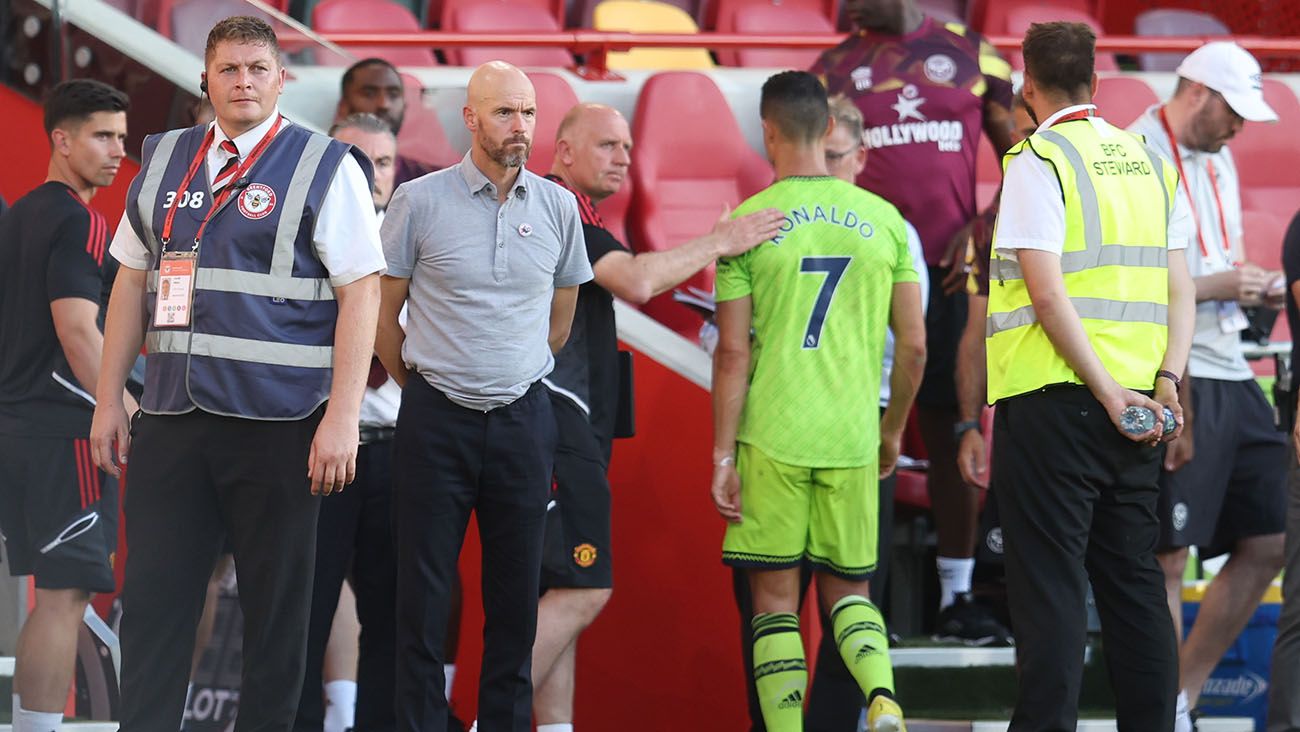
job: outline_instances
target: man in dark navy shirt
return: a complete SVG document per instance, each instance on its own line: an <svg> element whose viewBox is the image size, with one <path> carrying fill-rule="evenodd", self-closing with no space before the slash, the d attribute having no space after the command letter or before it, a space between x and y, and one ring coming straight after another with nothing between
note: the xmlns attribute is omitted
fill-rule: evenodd
<svg viewBox="0 0 1300 732"><path fill-rule="evenodd" d="M45 128L52 150L46 182L15 202L0 220L0 475L0 523L12 575L35 575L36 602L19 636L14 683L14 729L20 732L59 729L73 673L78 630L92 592L114 591L112 563L117 537L118 497L116 481L92 465L88 442L102 347L101 308L116 268L106 255L108 226L103 215L87 207L98 188L112 184L125 153L127 97L119 91L94 80L74 80L55 86L45 104ZM124 394L129 411L135 411L134 399Z"/></svg>
<svg viewBox="0 0 1300 732"><path fill-rule="evenodd" d="M568 342L557 356L554 371L542 382L549 388L559 435L554 471L554 505L548 517L537 633L533 654L534 712L539 732L572 732L576 637L595 619L613 591L610 540L611 493L607 478L620 387L613 297L639 305L685 281L719 257L740 254L777 234L783 215L773 208L732 220L724 215L713 231L669 251L634 255L605 228L595 204L618 191L627 175L632 143L628 124L619 112L605 105L580 104L568 112L558 128L555 161L549 178L572 191L577 199L594 280L581 286Z"/></svg>

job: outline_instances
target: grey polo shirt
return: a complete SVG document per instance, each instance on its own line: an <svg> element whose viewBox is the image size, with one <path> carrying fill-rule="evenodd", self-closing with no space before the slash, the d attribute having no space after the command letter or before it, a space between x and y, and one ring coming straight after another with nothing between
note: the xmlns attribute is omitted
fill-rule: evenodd
<svg viewBox="0 0 1300 732"><path fill-rule="evenodd" d="M467 154L461 163L399 185L389 205L380 231L390 276L409 278L407 334L402 354L404 362L459 406L486 411L513 402L553 368L554 360L548 344L550 309L555 287L578 286L592 279L576 200L569 190L522 169L504 204L498 204L496 186L485 177Z"/></svg>

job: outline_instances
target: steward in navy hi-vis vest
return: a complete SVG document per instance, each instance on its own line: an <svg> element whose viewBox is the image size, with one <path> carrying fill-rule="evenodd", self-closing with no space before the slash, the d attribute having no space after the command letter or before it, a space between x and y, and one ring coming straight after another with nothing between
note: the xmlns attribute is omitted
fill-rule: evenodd
<svg viewBox="0 0 1300 732"><path fill-rule="evenodd" d="M176 192L204 142L206 125L146 137L141 171L130 187L127 210L129 222L152 255L144 299L147 366L141 408L149 414L181 414L197 408L213 414L265 420L297 420L312 414L328 397L332 374L332 354L337 308L328 272L314 251L313 234L321 203L346 154L353 154L371 184L374 177L369 159L349 145L286 123L219 209L209 219L198 246L189 327L156 327L154 315L164 223L170 206L177 206L167 252L194 250L196 234L208 213L213 198L204 166L180 196Z"/></svg>

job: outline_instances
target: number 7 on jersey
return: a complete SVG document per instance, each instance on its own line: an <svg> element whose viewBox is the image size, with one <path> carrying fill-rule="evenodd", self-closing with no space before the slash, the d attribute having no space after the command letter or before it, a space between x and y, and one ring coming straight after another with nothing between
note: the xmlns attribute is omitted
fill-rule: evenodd
<svg viewBox="0 0 1300 732"><path fill-rule="evenodd" d="M852 260L852 256L822 256L818 257L803 257L800 261L800 273L824 274L825 276L811 312L802 345L803 349L815 349L819 347L821 333L836 290L844 273Z"/></svg>

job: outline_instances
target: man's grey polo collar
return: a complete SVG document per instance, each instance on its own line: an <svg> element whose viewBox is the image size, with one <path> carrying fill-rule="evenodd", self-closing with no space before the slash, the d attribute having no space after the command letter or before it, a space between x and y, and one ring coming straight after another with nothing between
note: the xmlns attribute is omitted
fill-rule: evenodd
<svg viewBox="0 0 1300 732"><path fill-rule="evenodd" d="M460 173L467 184L471 195L475 195L487 188L495 195L495 184L480 171L472 159L472 151L466 153L460 164ZM511 190L511 196L521 198L526 197L528 171L522 167Z"/></svg>

